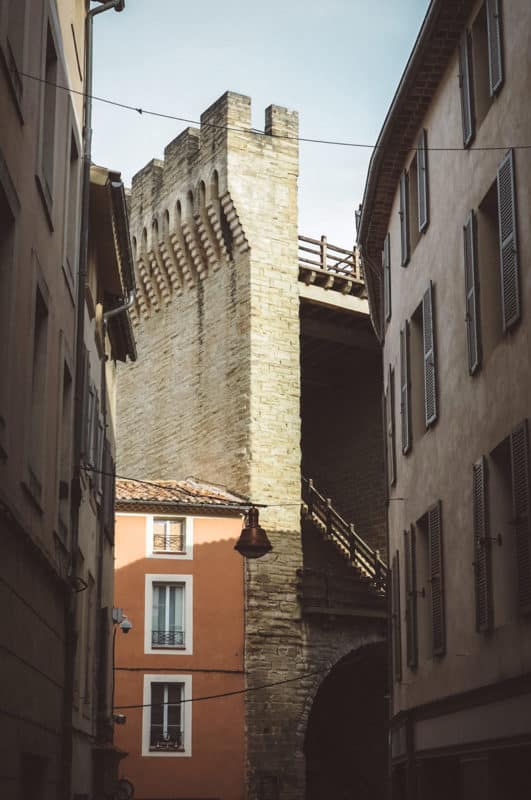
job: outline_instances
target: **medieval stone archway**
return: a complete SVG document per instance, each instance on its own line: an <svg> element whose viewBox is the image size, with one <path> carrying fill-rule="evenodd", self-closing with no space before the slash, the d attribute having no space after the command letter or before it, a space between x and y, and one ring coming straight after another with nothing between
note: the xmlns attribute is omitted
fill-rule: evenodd
<svg viewBox="0 0 531 800"><path fill-rule="evenodd" d="M322 800L325 796L338 800L382 800L386 795L387 771L387 721L386 644L379 642L361 647L339 660L322 682L317 692L309 715L304 748L306 763L306 800Z"/></svg>

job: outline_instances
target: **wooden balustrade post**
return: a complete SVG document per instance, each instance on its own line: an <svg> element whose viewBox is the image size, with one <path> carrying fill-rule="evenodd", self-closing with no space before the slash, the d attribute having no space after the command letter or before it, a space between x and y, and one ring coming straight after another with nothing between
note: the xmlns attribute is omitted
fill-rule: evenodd
<svg viewBox="0 0 531 800"><path fill-rule="evenodd" d="M320 248L321 268L326 271L327 267L327 237L322 234L320 244Z"/></svg>
<svg viewBox="0 0 531 800"><path fill-rule="evenodd" d="M380 555L380 551L377 549L375 552L375 580L377 588L379 588L381 583L381 568Z"/></svg>
<svg viewBox="0 0 531 800"><path fill-rule="evenodd" d="M330 498L326 498L326 530L327 536L331 536L333 532L332 527L332 503Z"/></svg>
<svg viewBox="0 0 531 800"><path fill-rule="evenodd" d="M349 523L349 529L350 537L349 535L350 543L349 541L350 549L350 554L351 562L355 564L356 558L356 541L354 525L353 523Z"/></svg>

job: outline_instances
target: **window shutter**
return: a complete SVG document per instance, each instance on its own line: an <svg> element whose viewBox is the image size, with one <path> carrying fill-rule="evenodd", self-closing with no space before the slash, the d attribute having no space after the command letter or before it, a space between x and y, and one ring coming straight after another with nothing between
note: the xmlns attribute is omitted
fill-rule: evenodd
<svg viewBox="0 0 531 800"><path fill-rule="evenodd" d="M428 176L427 130L423 129L419 137L417 148L417 172L418 194L418 220L419 232L423 233L427 229L429 222L429 199Z"/></svg>
<svg viewBox="0 0 531 800"><path fill-rule="evenodd" d="M411 416L410 403L410 385L409 362L409 324L406 320L404 328L400 332L400 360L401 372L400 376L401 396L401 421L402 451L405 455L410 450L411 444L411 427L410 420Z"/></svg>
<svg viewBox="0 0 531 800"><path fill-rule="evenodd" d="M387 456L386 460L387 462L388 482L390 487L396 483L396 465L395 442L394 411L394 372L393 367L389 366L387 389L385 395L385 410L386 432L387 443L386 448Z"/></svg>
<svg viewBox="0 0 531 800"><path fill-rule="evenodd" d="M488 631L492 625L491 551L490 546L487 489L488 481L486 459L483 457L473 465L473 520L475 551L475 562L476 625L477 631Z"/></svg>
<svg viewBox="0 0 531 800"><path fill-rule="evenodd" d="M513 511L516 541L518 588L518 597L520 610L525 613L531 612L531 520L530 497L529 468L529 449L527 420L525 420L513 430L510 435Z"/></svg>
<svg viewBox="0 0 531 800"><path fill-rule="evenodd" d="M402 677L401 633L400 589L399 558L399 553L397 550L392 562L391 583L392 581L392 625L393 647L393 660L394 676L396 681L401 681Z"/></svg>
<svg viewBox="0 0 531 800"><path fill-rule="evenodd" d="M468 361L469 371L472 376L481 366L481 343L479 313L479 290L477 270L477 255L476 245L477 239L476 216L471 210L463 229L464 237L464 259L466 306L466 314Z"/></svg>
<svg viewBox="0 0 531 800"><path fill-rule="evenodd" d="M389 233L385 237L382 257L384 284L384 317L387 322L391 317L391 289L390 256L390 236Z"/></svg>
<svg viewBox="0 0 531 800"><path fill-rule="evenodd" d="M408 179L408 174L404 171L400 178L400 209L399 213L400 219L401 241L401 265L405 267L408 263L410 258L409 214L409 202Z"/></svg>
<svg viewBox="0 0 531 800"><path fill-rule="evenodd" d="M506 154L498 169L497 176L498 210L502 296L503 322L503 328L505 332L520 319L520 297L519 274L516 223L516 206L514 172L514 158L512 150Z"/></svg>
<svg viewBox="0 0 531 800"><path fill-rule="evenodd" d="M423 333L424 367L425 409L425 422L427 428L436 421L438 413L437 392L437 384L435 352L435 335L433 301L433 286L431 281L423 297L422 309L423 311Z"/></svg>
<svg viewBox="0 0 531 800"><path fill-rule="evenodd" d="M471 39L469 30L465 30L460 40L459 55L459 80L461 100L462 121L463 135L463 143L466 148L472 141L475 134L475 118L472 88L472 71L471 48Z"/></svg>
<svg viewBox="0 0 531 800"><path fill-rule="evenodd" d="M414 526L411 526L410 532L404 531L406 562L406 634L407 656L407 663L410 668L415 668L418 663L418 638L417 615L417 591L416 568L416 535Z"/></svg>
<svg viewBox="0 0 531 800"><path fill-rule="evenodd" d="M105 533L110 541L114 541L115 502L115 466L111 454L110 445L106 437L104 441L103 458L103 469L104 473L103 478L103 521Z"/></svg>
<svg viewBox="0 0 531 800"><path fill-rule="evenodd" d="M90 375L89 360L88 351L85 347L83 355L83 369L81 391L82 400L81 419L81 429L82 433L81 440L81 455L85 457L85 460L88 456L87 447L88 437L87 433L89 412L89 406L90 402L89 397Z"/></svg>
<svg viewBox="0 0 531 800"><path fill-rule="evenodd" d="M501 0L486 0L486 8L488 39L489 69L489 88L491 96L495 95L501 88L504 80L503 65L502 30L501 15Z"/></svg>
<svg viewBox="0 0 531 800"><path fill-rule="evenodd" d="M433 508L428 511L429 564L431 587L432 627L433 655L441 655L445 654L446 643L444 600L443 565L442 530L442 522L441 505L440 500Z"/></svg>

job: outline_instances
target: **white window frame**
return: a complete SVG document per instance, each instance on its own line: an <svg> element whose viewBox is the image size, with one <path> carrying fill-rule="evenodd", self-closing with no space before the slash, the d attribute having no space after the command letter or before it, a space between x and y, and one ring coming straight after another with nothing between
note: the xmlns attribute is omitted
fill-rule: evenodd
<svg viewBox="0 0 531 800"><path fill-rule="evenodd" d="M171 574L145 574L145 583L144 650L144 654L169 655L193 655L193 575ZM184 584L183 602L184 606L184 618L185 646L177 648L167 647L152 647L152 641L153 584Z"/></svg>
<svg viewBox="0 0 531 800"><path fill-rule="evenodd" d="M180 757L191 757L192 753L192 703L188 702L192 697L192 675L158 674L144 674L143 697L142 734L142 742L141 753L143 757L161 757L165 758ZM161 683L165 684L176 683L183 685L183 702L181 710L181 715L184 743L184 749L176 751L162 751L158 752L150 750L151 704L151 687L152 683Z"/></svg>
<svg viewBox="0 0 531 800"><path fill-rule="evenodd" d="M193 559L193 541L194 523L192 517L186 517L182 515L166 514L161 512L160 514L148 515L146 518L146 553L148 558L189 560ZM153 524L155 518L162 518L183 520L184 524L185 551L181 553L163 553L153 552Z"/></svg>

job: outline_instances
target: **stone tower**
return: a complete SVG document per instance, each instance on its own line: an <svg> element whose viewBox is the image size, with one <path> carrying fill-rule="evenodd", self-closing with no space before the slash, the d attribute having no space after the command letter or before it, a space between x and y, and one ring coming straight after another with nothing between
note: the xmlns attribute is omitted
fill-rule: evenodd
<svg viewBox="0 0 531 800"><path fill-rule="evenodd" d="M356 644L382 639L381 631L365 624L346 631L310 625L301 613L300 580L304 564L301 530L301 334L297 219L298 115L284 108L271 105L265 112L265 135L252 132L250 98L229 91L202 114L200 130L188 128L166 147L163 161L153 160L133 178L130 217L139 288L133 313L139 360L119 374L118 473L155 480L193 476L225 486L264 505L260 518L275 549L265 559L246 563L245 663L248 687L274 683L279 685L246 694L247 794L249 800L272 798L299 800L304 796L305 769L303 748L309 707L324 672Z"/></svg>

